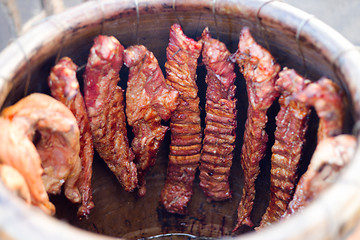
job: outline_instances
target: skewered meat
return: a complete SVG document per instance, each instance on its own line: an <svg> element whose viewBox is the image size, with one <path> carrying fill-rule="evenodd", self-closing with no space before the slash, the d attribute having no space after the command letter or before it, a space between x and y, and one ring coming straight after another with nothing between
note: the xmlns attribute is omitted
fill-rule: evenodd
<svg viewBox="0 0 360 240"><path fill-rule="evenodd" d="M296 99L309 105L314 107L320 120L319 122L318 135L318 142L319 142L328 137L335 136L341 134L344 122L344 107L342 99L342 94L339 86L332 81L324 77L319 80L308 85L305 90L301 92L296 95Z"/></svg>
<svg viewBox="0 0 360 240"><path fill-rule="evenodd" d="M78 211L78 216L83 217L88 215L94 206L92 199L92 189L91 185L92 171L92 165L94 152L90 126L85 105L85 103L80 91L78 81L76 77L76 73L77 67L70 58L64 57L54 66L50 74L48 81L52 96L67 106L71 110L75 117L80 131L80 151L81 169L82 167L77 185L81 193L82 203Z"/></svg>
<svg viewBox="0 0 360 240"><path fill-rule="evenodd" d="M297 74L294 70L289 69L285 69L279 73L279 77L276 81L276 87L281 94L279 100L280 110L276 118L275 142L272 148L271 169L270 203L265 213L262 218L259 229L267 225L278 220L285 211L292 197L295 187L295 183L297 179L297 171L299 166L299 162L302 154L302 148L305 142L305 136L308 126L308 121L310 112L310 108L305 104L294 99L293 95L303 90L310 81L305 79Z"/></svg>
<svg viewBox="0 0 360 240"><path fill-rule="evenodd" d="M18 196L25 200L26 203L30 204L31 202L31 198L30 191L24 178L16 169L8 165L4 164L0 164L0 178L1 180L7 188L13 192ZM3 126L1 123L0 125Z"/></svg>
<svg viewBox="0 0 360 240"><path fill-rule="evenodd" d="M350 161L356 150L356 137L349 135L339 135L335 137L328 137L319 143L313 155L307 171L301 177L296 189L293 199L290 203L283 217L287 217L302 209L310 203L315 198L319 195L319 193L331 185L335 180L342 168Z"/></svg>
<svg viewBox="0 0 360 240"><path fill-rule="evenodd" d="M235 95L236 87L234 83L236 76L234 70L234 63L229 61L230 53L224 44L217 40L212 39L207 27L202 34L203 46L202 55L207 71L206 81L207 85L206 100L206 116L205 121L206 127L204 133L203 147L201 155L200 174L200 185L206 196L210 199L217 201L225 200L232 197L228 180L232 163L234 146L236 136L235 131L237 123L236 118L236 102Z"/></svg>
<svg viewBox="0 0 360 240"><path fill-rule="evenodd" d="M167 76L167 83L179 92L179 105L171 117L170 127L171 131L171 139L169 161L165 185L161 193L161 201L168 212L175 213L184 214L188 203L192 195L192 188L195 175L200 159L200 155L202 144L201 122L200 117L198 90L196 83L196 76L197 60L200 55L202 45L201 41L197 42L185 36L181 28L178 24L174 24L170 30L170 37L167 49L167 61L165 65Z"/></svg>
<svg viewBox="0 0 360 240"><path fill-rule="evenodd" d="M123 90L116 84L120 81L119 72L123 63L123 52L124 48L116 38L101 35L94 39L94 44L90 51L84 77L84 96L87 109L95 148L101 157L107 164L110 169L115 175L126 191L133 191L137 185L137 171L135 163L133 161L135 156L129 146L124 109Z"/></svg>
<svg viewBox="0 0 360 240"><path fill-rule="evenodd" d="M146 192L146 185L145 175L149 168L155 164L156 156L159 148L163 140L168 127L161 125L161 120L167 121L170 117L172 112L176 109L179 93L175 90L168 87L157 61L154 55L143 46L138 45L127 48L124 52L124 64L130 68L128 83L126 93L126 114L129 125L133 127L134 137L132 144L132 148L135 154L137 164L138 174L139 196L144 196Z"/></svg>
<svg viewBox="0 0 360 240"><path fill-rule="evenodd" d="M81 169L81 163L79 157L80 144L79 141L79 130L74 116L68 108L53 98L43 94L35 93L22 99L15 104L7 108L2 111L2 117L10 120L11 122L8 127L4 127L5 133L1 135L3 142L10 143L2 147L0 152L3 156L1 158L4 163L13 167L21 173L27 182L32 198L32 204L42 206L52 213L54 212L54 207L49 202L42 185L44 184L46 191L51 194L56 194L60 193L63 184L66 197L74 203L79 203L81 199L77 183ZM42 183L39 177L42 176Z"/></svg>
<svg viewBox="0 0 360 240"><path fill-rule="evenodd" d="M268 136L265 130L265 126L267 122L267 111L270 107L278 94L275 88L275 80L280 68L280 67L268 51L256 43L252 37L248 28L244 28L241 33L238 49L235 58L246 81L249 103L246 123L245 124L244 143L242 149L241 160L241 164L243 168L244 176L244 185L242 198L238 208L238 222L234 231L244 224L249 226L253 226L250 216L253 207L253 203L255 196L255 181L260 171L259 162L264 157L266 150L266 144L268 140Z"/></svg>

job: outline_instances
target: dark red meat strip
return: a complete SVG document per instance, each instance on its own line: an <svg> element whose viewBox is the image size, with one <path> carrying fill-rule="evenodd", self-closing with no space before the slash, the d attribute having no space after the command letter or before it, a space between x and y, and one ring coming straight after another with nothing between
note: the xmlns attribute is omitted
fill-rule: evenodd
<svg viewBox="0 0 360 240"><path fill-rule="evenodd" d="M133 191L137 185L137 170L134 161L134 154L130 148L127 136L126 122L124 108L123 90L116 84L120 81L119 72L123 64L123 52L124 48L116 38L101 35L94 39L94 44L90 51L90 53L86 67L84 78L85 83L84 88L85 101L88 113L95 148L101 157L107 164L110 169L115 175L126 191Z"/></svg>
<svg viewBox="0 0 360 240"><path fill-rule="evenodd" d="M334 137L342 133L344 118L344 107L342 99L342 93L338 85L326 78L321 79L308 85L305 89L296 95L297 100L314 107L319 117L318 140L318 145L314 153L307 171L301 178L296 188L295 194L286 211L284 216L288 216L303 208L323 190L328 187L337 175L341 168L350 160L356 144L356 140L351 136L343 135Z"/></svg>
<svg viewBox="0 0 360 240"><path fill-rule="evenodd" d="M203 46L202 55L207 71L206 81L207 85L206 100L206 116L205 121L206 127L204 133L203 147L201 155L200 174L200 185L206 195L210 200L221 201L231 198L231 193L228 179L230 174L230 169L232 164L234 145L236 136L235 131L237 123L236 118L236 104L235 93L236 87L234 83L236 76L234 70L234 63L229 60L230 54L225 45L216 39L212 39L207 27L202 34Z"/></svg>
<svg viewBox="0 0 360 240"><path fill-rule="evenodd" d="M159 148L163 140L168 127L161 125L161 120L168 120L177 106L179 93L167 85L163 75L156 59L152 52L149 51L143 46L138 45L127 48L124 52L124 64L130 68L129 77L126 94L126 113L129 125L133 127L133 131L135 136L132 142L132 148L135 154L137 164L138 174L139 196L144 196L146 192L146 185L145 175L149 168L155 164L156 156Z"/></svg>
<svg viewBox="0 0 360 240"><path fill-rule="evenodd" d="M252 37L248 28L245 27L241 32L238 49L235 58L246 81L249 104L247 115L247 120L245 124L244 143L242 148L241 161L244 174L244 185L242 198L238 208L238 222L234 231L244 224L249 226L253 226L250 216L253 207L253 203L255 196L255 181L260 171L259 162L265 155L268 138L265 128L267 121L267 111L270 107L278 94L275 88L275 80L277 75L280 70L280 66L275 61L275 60L268 51L256 43Z"/></svg>
<svg viewBox="0 0 360 240"><path fill-rule="evenodd" d="M342 132L344 121L344 112L345 114L344 105L342 99L343 98L342 93L339 86L328 78L323 77L319 80L308 85L305 90L301 92L296 95L296 99L309 105L314 107L319 118L318 141L319 142L328 137L335 136L341 134Z"/></svg>
<svg viewBox="0 0 360 240"><path fill-rule="evenodd" d="M64 56L52 69L48 81L52 96L67 106L71 110L75 117L80 131L80 151L79 155L81 160L81 170L78 182L77 183L82 199L82 204L78 211L78 217L86 217L94 206L92 199L92 189L91 185L93 157L94 153L91 131L84 100L81 94L76 74L77 66L70 58Z"/></svg>
<svg viewBox="0 0 360 240"><path fill-rule="evenodd" d="M302 148L305 142L305 136L308 126L308 121L310 112L310 108L306 104L296 101L293 97L293 95L303 90L310 81L305 79L297 74L294 70L289 69L285 69L279 73L279 77L276 82L276 86L281 95L279 99L280 110L276 118L275 142L272 148L271 171L270 202L265 213L262 218L259 229L278 220L285 211L293 195L297 178L297 173L302 153Z"/></svg>
<svg viewBox="0 0 360 240"><path fill-rule="evenodd" d="M179 92L179 105L171 117L170 127L171 131L171 140L168 169L165 185L161 193L161 201L167 211L174 213L184 214L188 203L192 195L192 189L194 177L200 160L200 156L202 139L200 113L199 106L199 98L197 95L198 89L196 83L196 76L197 60L200 55L202 45L201 41L197 42L185 36L181 28L178 24L174 24L170 30L170 37L167 49L167 61L165 65L167 76L167 83Z"/></svg>

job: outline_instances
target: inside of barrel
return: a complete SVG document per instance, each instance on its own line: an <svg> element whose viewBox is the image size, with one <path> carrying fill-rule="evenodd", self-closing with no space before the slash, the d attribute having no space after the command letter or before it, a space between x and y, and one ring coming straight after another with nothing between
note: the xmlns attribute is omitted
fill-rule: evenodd
<svg viewBox="0 0 360 240"><path fill-rule="evenodd" d="M170 138L170 133L168 132L159 152L156 164L147 175L147 196L138 199L136 192L132 193L125 192L104 162L96 154L94 160L94 170L92 183L95 207L87 219L79 220L76 216L77 206L70 203L63 195L51 196L51 201L55 203L57 209L56 218L63 220L77 227L93 232L106 235L131 239L147 238L155 236L174 239L188 239L192 236L211 237L216 238L223 236L236 235L251 231L251 228L243 227L235 233L231 233L237 218L236 210L241 197L243 184L243 176L240 164L240 155L247 109L247 98L244 80L237 67L236 71L237 75L236 79L238 106L238 122L236 146L231 173L230 182L233 193L233 198L224 202L207 202L206 198L199 187L199 181L197 177L194 186L194 194L188 208L188 215L168 214L159 203L160 192L165 180ZM268 151L266 156L261 162L261 173L256 182L257 192L252 217L255 223L259 223L262 215L265 211L269 198L271 144L274 142L275 118L279 107L276 102L268 113L269 121L266 129L269 135ZM53 56L31 73L30 92L40 92L49 93L46 80L51 68L55 62L57 56ZM305 171L316 145L317 115L312 114L301 168L299 174ZM199 95L201 99L202 119L205 115L204 100L206 88L205 79L206 72L205 67L200 65L197 73L198 77ZM24 84L12 91L3 107L15 103L24 93L26 77L24 80ZM236 47L232 38L220 34L219 39L226 43L232 53ZM75 58L81 60L75 63L82 66L86 61L87 54L77 53ZM127 70L124 66L121 75L121 86L126 89ZM315 80L319 75L318 73L308 72L300 67L299 71L309 76ZM283 67L288 65L288 61L284 57L275 55ZM199 37L199 32L193 30L189 36L193 38ZM161 55L159 62L164 71L165 58ZM77 73L81 84L83 69ZM347 127L352 125L351 117L349 117ZM89 50L90 46L84 46L84 50ZM180 235L166 235L174 232ZM163 45L163 53L167 45ZM147 46L150 50L152 45L147 45ZM161 51L157 50L158 57Z"/></svg>

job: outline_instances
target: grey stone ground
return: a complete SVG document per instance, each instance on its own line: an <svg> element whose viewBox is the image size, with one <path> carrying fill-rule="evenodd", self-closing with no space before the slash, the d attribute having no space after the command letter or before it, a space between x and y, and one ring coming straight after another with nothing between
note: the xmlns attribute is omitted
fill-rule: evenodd
<svg viewBox="0 0 360 240"><path fill-rule="evenodd" d="M283 0L286 2L315 16L329 25L338 31L354 44L360 46L360 0ZM5 0L0 0L0 51L13 39L17 36L14 30L14 24L8 20L8 13L4 4ZM21 22L24 24L35 15L39 14L42 9L41 0L16 0L21 17ZM71 7L86 0L64 0L65 7Z"/></svg>

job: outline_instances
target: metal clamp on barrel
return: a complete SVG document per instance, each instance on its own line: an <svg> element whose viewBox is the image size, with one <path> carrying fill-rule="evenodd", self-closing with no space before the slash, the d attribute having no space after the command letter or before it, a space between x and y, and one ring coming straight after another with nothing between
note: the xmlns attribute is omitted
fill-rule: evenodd
<svg viewBox="0 0 360 240"><path fill-rule="evenodd" d="M267 0L269 1L264 1L262 5L260 5L260 6L256 12L256 20L258 24L260 27L260 31L263 39L264 39L266 46L266 47L270 52L270 46L266 38L265 32L266 28L262 23L261 20L260 15L260 11L261 13L262 8L269 4L273 2L283 2L283 0Z"/></svg>
<svg viewBox="0 0 360 240"><path fill-rule="evenodd" d="M67 29L67 26L61 20L57 15L54 15L50 17L49 20L52 25L59 29L61 33L65 33ZM64 44L65 40L65 38L69 35L67 34L62 34L62 36L59 49L57 52L56 58L55 60L55 64L58 62L62 54Z"/></svg>
<svg viewBox="0 0 360 240"><path fill-rule="evenodd" d="M309 15L307 18L303 19L303 20L299 25L296 31L295 40L298 47L298 49L300 53L303 64L305 70L307 70L306 62L305 60L305 56L302 49L301 45L300 40L301 33L305 25L309 23L309 21L315 19L315 16L313 15Z"/></svg>
<svg viewBox="0 0 360 240"><path fill-rule="evenodd" d="M15 41L16 45L18 46L20 50L23 54L26 62L26 78L24 91L24 95L25 97L28 93L29 86L31 78L30 69L30 62L29 57L28 57L26 52L23 47L18 38Z"/></svg>

